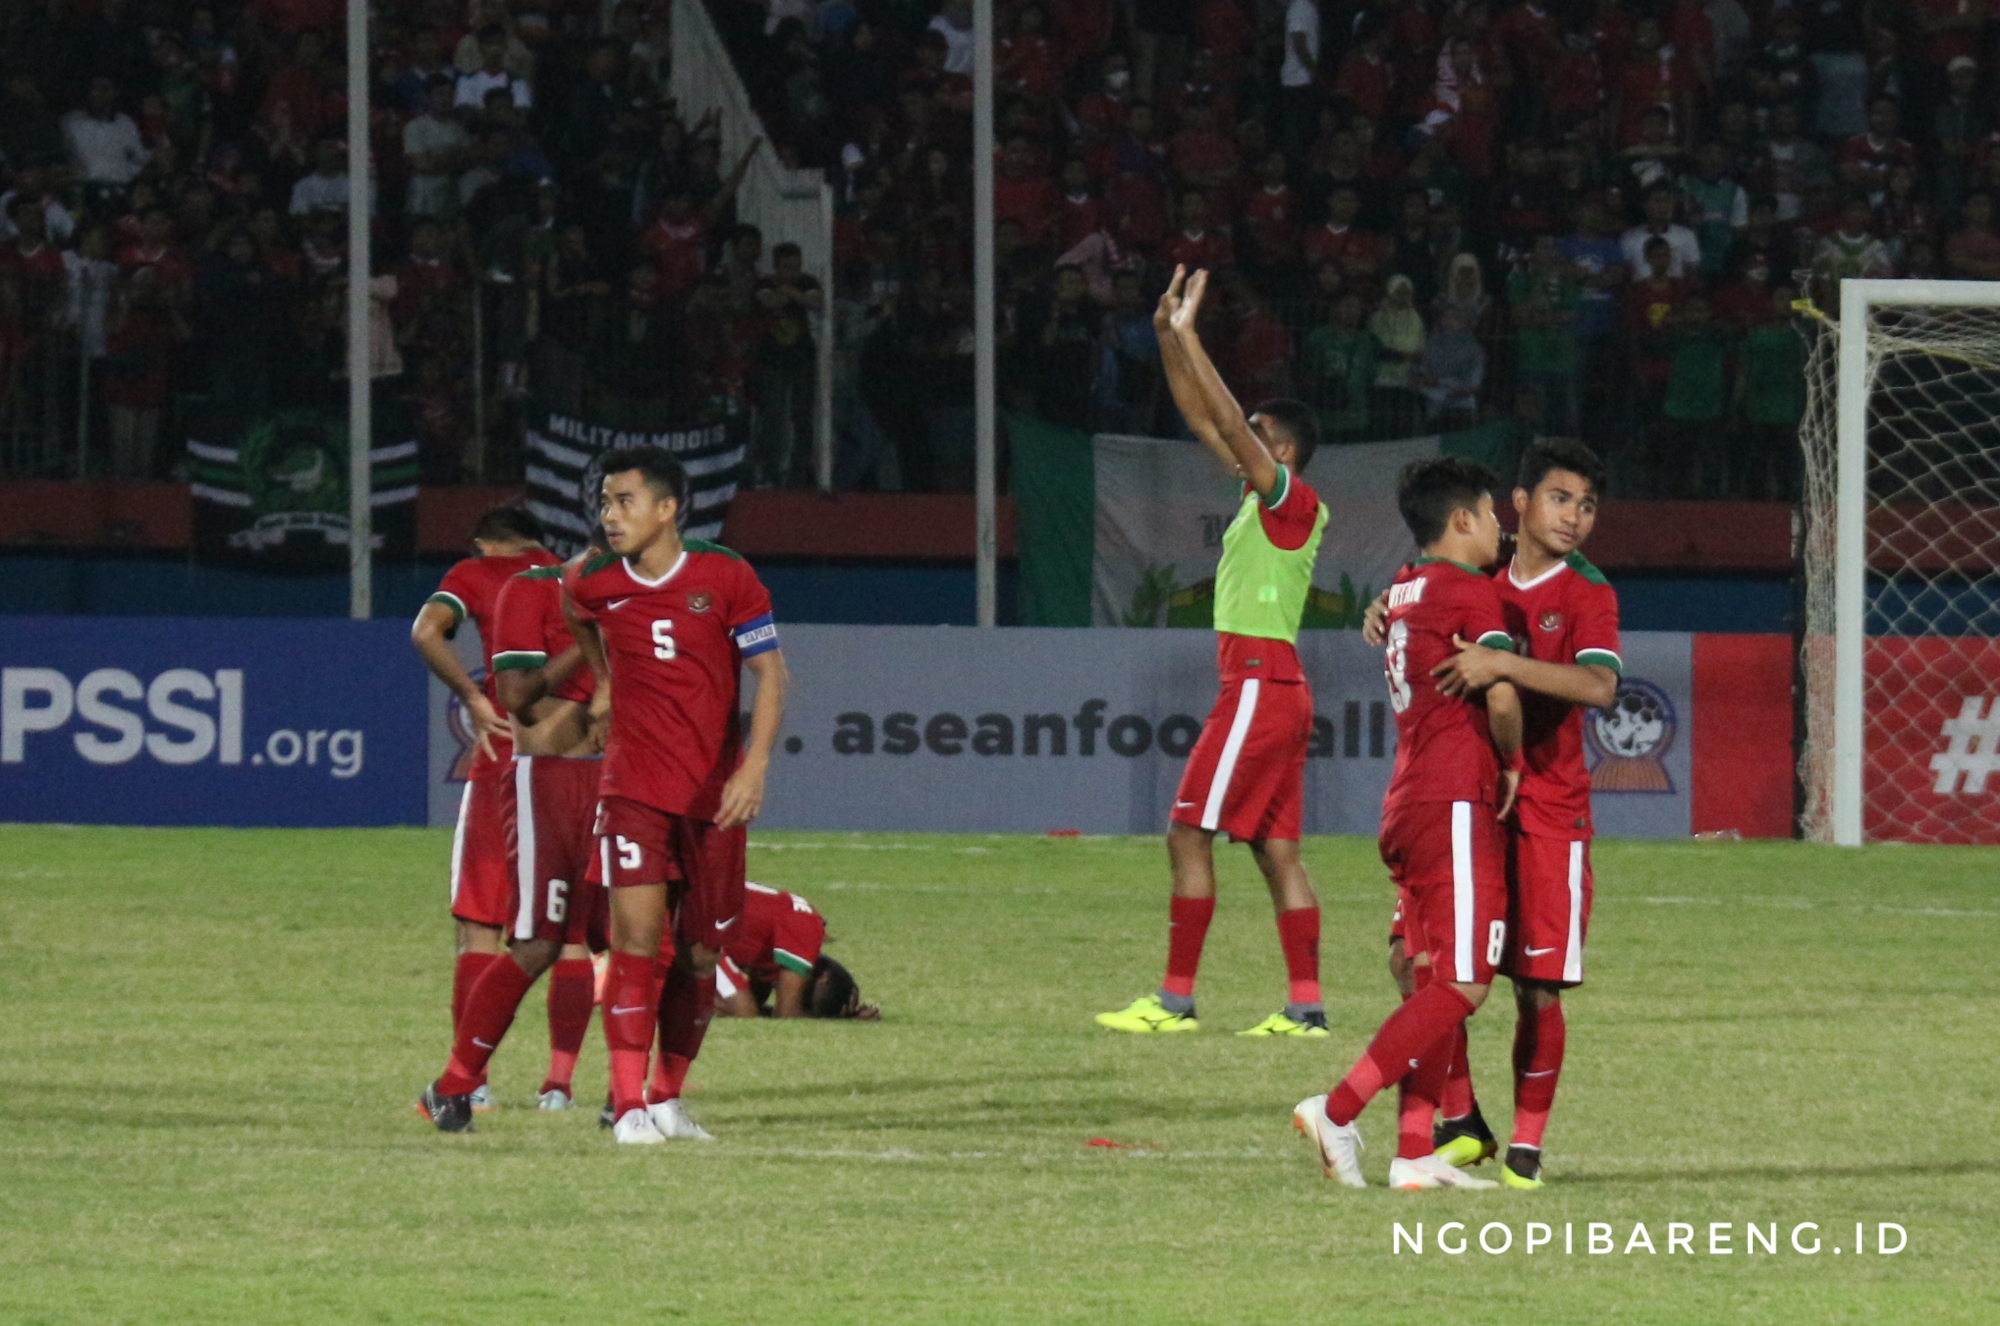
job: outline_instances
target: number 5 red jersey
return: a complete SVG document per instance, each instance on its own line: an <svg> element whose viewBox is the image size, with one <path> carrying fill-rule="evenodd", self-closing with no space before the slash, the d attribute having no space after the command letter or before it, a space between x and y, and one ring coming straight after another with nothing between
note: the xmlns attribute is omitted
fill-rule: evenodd
<svg viewBox="0 0 2000 1326"><path fill-rule="evenodd" d="M779 647L768 592L741 556L716 544L689 539L679 560L658 580L643 580L623 559L606 555L567 569L563 586L580 619L595 621L604 640L612 681L611 719L600 788L602 796L625 798L671 814L710 820L719 810L721 789L741 757L740 668L741 660Z"/></svg>
<svg viewBox="0 0 2000 1326"><path fill-rule="evenodd" d="M1385 647L1385 674L1396 719L1398 743L1393 773L1384 801L1385 818L1397 807L1411 804L1460 801L1492 804L1497 794L1499 767L1482 704L1442 694L1430 669L1458 653L1454 636L1488 647L1512 648L1495 583L1473 568L1439 558L1424 558L1401 570L1390 588Z"/></svg>

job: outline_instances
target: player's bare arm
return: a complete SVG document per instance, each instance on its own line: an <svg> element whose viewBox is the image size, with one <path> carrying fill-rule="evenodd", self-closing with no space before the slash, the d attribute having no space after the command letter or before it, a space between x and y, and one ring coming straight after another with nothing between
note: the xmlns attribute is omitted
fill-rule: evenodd
<svg viewBox="0 0 2000 1326"><path fill-rule="evenodd" d="M757 679L758 687L743 762L724 786L716 822L719 827L731 828L750 823L761 810L771 752L782 720L790 680L782 649L772 649L746 659L744 665Z"/></svg>
<svg viewBox="0 0 2000 1326"><path fill-rule="evenodd" d="M1179 307L1171 317L1172 337L1185 355L1212 424L1221 437L1238 472L1262 499L1269 500L1280 480L1280 466L1227 387L1201 343L1198 330L1198 318L1207 283L1207 272L1201 269L1190 280Z"/></svg>
<svg viewBox="0 0 2000 1326"><path fill-rule="evenodd" d="M1233 474L1240 474L1236 459L1212 420L1207 399L1201 390L1192 365L1174 333L1173 321L1182 305L1186 282L1186 268L1177 266L1174 276L1155 309L1153 324L1166 378L1176 406L1190 430Z"/></svg>
<svg viewBox="0 0 2000 1326"><path fill-rule="evenodd" d="M1459 653L1432 669L1439 690L1446 695L1459 696L1484 689L1502 680L1549 697L1592 708L1608 707L1615 699L1619 676L1612 668L1595 664L1557 664L1482 646L1454 636Z"/></svg>
<svg viewBox="0 0 2000 1326"><path fill-rule="evenodd" d="M427 668L457 696L469 717L476 742L489 758L494 756L492 739L509 735L509 724L472 679L449 642L458 624L457 615L445 603L431 602L424 605L413 623L411 633L412 642Z"/></svg>
<svg viewBox="0 0 2000 1326"><path fill-rule="evenodd" d="M1495 816L1504 820L1513 810L1521 778L1521 754L1524 742L1524 716L1518 690L1505 680L1495 682L1486 689L1484 696L1490 734L1501 761L1500 797Z"/></svg>
<svg viewBox="0 0 2000 1326"><path fill-rule="evenodd" d="M717 1016L754 1019L760 1016L760 1010L750 990L739 984L726 996L718 994L714 1011Z"/></svg>

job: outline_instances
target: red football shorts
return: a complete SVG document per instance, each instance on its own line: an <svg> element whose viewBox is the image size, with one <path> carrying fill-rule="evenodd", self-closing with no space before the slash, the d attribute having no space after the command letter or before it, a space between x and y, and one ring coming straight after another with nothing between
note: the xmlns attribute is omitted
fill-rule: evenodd
<svg viewBox="0 0 2000 1326"><path fill-rule="evenodd" d="M682 942L718 950L743 910L748 830L741 826L724 831L709 821L668 813L625 798L609 797L602 801L598 828L603 875L610 889L666 883L674 921L673 931Z"/></svg>
<svg viewBox="0 0 2000 1326"><path fill-rule="evenodd" d="M452 846L450 881L451 913L456 919L502 929L513 923L515 907L515 887L509 861L507 835L514 785L510 770L503 766L494 775L466 780Z"/></svg>
<svg viewBox="0 0 2000 1326"><path fill-rule="evenodd" d="M1470 984L1489 984L1505 950L1507 901L1503 833L1489 805L1462 801L1417 803L1402 806L1385 815L1379 841L1381 856L1406 900L1402 922L1406 953L1427 952L1435 978Z"/></svg>
<svg viewBox="0 0 2000 1326"><path fill-rule="evenodd" d="M1592 905L1593 883L1588 840L1534 835L1512 830L1507 834L1508 870L1510 888L1509 941L1502 969L1509 976L1570 986L1583 983L1583 952Z"/></svg>
<svg viewBox="0 0 2000 1326"><path fill-rule="evenodd" d="M1304 772L1313 716L1310 688L1303 682L1271 682L1254 678L1226 681L1188 759L1170 817L1173 821L1228 834L1237 841L1297 840L1301 834Z"/></svg>
<svg viewBox="0 0 2000 1326"><path fill-rule="evenodd" d="M515 793L510 803L508 844L515 871L517 903L511 937L521 941L538 939L570 944L584 944L603 887L589 881L596 852L595 817L600 760L553 757L516 757L513 767Z"/></svg>

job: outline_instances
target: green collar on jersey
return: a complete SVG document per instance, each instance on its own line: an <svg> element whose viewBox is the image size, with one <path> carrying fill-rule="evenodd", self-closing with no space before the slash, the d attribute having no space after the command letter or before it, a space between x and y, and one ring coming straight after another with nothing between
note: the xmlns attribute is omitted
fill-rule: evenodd
<svg viewBox="0 0 2000 1326"><path fill-rule="evenodd" d="M606 552L588 560L579 571L579 578L585 578L614 565L621 559L614 553Z"/></svg>
<svg viewBox="0 0 2000 1326"><path fill-rule="evenodd" d="M543 580L561 578L564 568L562 564L553 564L546 566L535 567L519 573L516 578Z"/></svg>
<svg viewBox="0 0 2000 1326"><path fill-rule="evenodd" d="M693 553L710 553L722 555L739 561L744 560L741 554L719 543L706 540L692 539L683 541L686 551Z"/></svg>
<svg viewBox="0 0 2000 1326"><path fill-rule="evenodd" d="M1564 559L1567 565L1590 583L1601 585L1609 585L1608 580L1601 571L1585 558L1579 549L1568 554Z"/></svg>
<svg viewBox="0 0 2000 1326"><path fill-rule="evenodd" d="M1424 556L1417 559L1412 565L1420 567L1432 564L1443 563L1451 565L1476 576L1483 575L1478 569L1462 562L1447 558L1435 556Z"/></svg>

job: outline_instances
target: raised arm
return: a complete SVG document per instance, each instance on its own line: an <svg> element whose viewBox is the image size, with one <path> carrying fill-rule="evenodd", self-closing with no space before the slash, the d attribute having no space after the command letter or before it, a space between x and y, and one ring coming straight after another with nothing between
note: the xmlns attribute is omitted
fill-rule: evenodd
<svg viewBox="0 0 2000 1326"><path fill-rule="evenodd" d="M1177 266L1173 278L1156 307L1153 323L1167 381L1175 403L1192 433L1234 474L1239 472L1236 460L1211 418L1207 401L1199 386L1194 370L1174 333L1173 320L1182 303L1186 279L1185 267Z"/></svg>
<svg viewBox="0 0 2000 1326"><path fill-rule="evenodd" d="M1186 358L1214 429L1218 432L1236 470L1266 502L1278 486L1281 470L1260 438L1253 432L1241 407L1220 376L1200 342L1197 326L1200 306L1207 284L1206 270L1196 272L1171 320L1174 337Z"/></svg>

